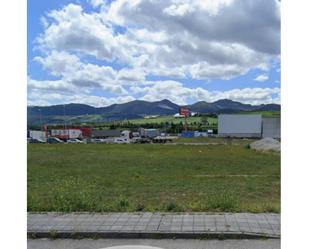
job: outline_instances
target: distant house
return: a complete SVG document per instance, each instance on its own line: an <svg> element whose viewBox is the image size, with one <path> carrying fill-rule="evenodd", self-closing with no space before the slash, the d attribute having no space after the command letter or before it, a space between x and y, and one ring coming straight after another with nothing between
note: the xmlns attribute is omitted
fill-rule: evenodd
<svg viewBox="0 0 309 249"><path fill-rule="evenodd" d="M95 128L92 132L92 137L95 138L101 138L116 137L120 137L121 135L121 131L119 130L95 130Z"/></svg>
<svg viewBox="0 0 309 249"><path fill-rule="evenodd" d="M148 115L143 117L145 118L143 119L154 119L160 116L158 115Z"/></svg>
<svg viewBox="0 0 309 249"><path fill-rule="evenodd" d="M178 113L177 113L173 116L176 118L185 118L185 115L182 115Z"/></svg>

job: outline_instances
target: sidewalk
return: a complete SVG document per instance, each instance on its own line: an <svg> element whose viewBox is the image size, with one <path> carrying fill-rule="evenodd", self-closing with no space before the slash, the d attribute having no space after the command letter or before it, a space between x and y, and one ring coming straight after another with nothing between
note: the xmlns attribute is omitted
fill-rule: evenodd
<svg viewBox="0 0 309 249"><path fill-rule="evenodd" d="M219 214L197 213L98 213L28 213L28 236L35 238L45 238L49 237L58 238L150 238L186 238L190 239L231 238L239 239L258 238L280 238L280 214L225 213Z"/></svg>

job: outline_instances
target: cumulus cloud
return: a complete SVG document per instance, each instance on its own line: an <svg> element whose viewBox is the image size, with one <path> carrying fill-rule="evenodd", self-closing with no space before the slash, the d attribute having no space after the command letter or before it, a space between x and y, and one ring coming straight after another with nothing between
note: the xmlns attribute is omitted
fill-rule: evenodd
<svg viewBox="0 0 309 249"><path fill-rule="evenodd" d="M45 51L53 50L64 51L75 51L80 52L94 56L98 58L110 61L114 59L117 55L121 57L122 50L116 49L117 44L115 44L117 37L113 37L113 31L102 22L98 14L88 14L84 12L81 6L73 4L69 4L61 10L55 10L50 12L48 16L51 20L51 25L37 38L37 43L40 48Z"/></svg>
<svg viewBox="0 0 309 249"><path fill-rule="evenodd" d="M188 100L213 102L222 99L229 99L245 103L258 105L256 104L280 103L280 88L252 88L236 89L225 91L210 91L200 87L194 88L185 87L181 82L169 80L167 81L147 81L140 85L131 86L128 94L126 95L110 98L95 96L89 94L81 93L77 90L74 95L73 93L64 89L68 88L61 82L53 82L57 85L52 88L50 87L51 81L39 82L31 80L29 83L32 87L34 83L39 85L31 92L28 97L31 104L38 103L53 104L57 101L61 100L64 103L83 103L95 106L105 106L116 103L124 103L135 99L134 95L138 94L142 96L140 99L148 101L158 101L164 99L168 99L173 102L182 105L188 104Z"/></svg>
<svg viewBox="0 0 309 249"><path fill-rule="evenodd" d="M105 4L105 0L87 0L91 5L92 7L96 8L100 6Z"/></svg>
<svg viewBox="0 0 309 249"><path fill-rule="evenodd" d="M278 55L280 51L280 18L277 13L280 9L276 1L261 0L249 1L234 0L202 1L198 0L190 1L158 1L142 0L136 1L116 0L99 12L87 13L78 5L70 4L61 10L53 11L49 13L52 23L38 39L39 46L45 49L51 49L81 52L94 56L99 59L111 61L118 60L132 66L144 67L149 74L161 73L174 76L177 68L179 78L185 75L194 79L232 78L268 62L274 56ZM214 73L210 70L205 70L204 66L216 68L220 68L220 73ZM120 25L124 28L125 32L119 34L113 26Z"/></svg>
<svg viewBox="0 0 309 249"><path fill-rule="evenodd" d="M269 79L269 77L267 75L263 74L258 76L254 79L256 81L263 82Z"/></svg>
<svg viewBox="0 0 309 249"><path fill-rule="evenodd" d="M278 88L250 88L225 91L207 91L203 82L200 87L191 88L180 83L180 79L202 80L209 82L217 79L228 80L244 74L254 69L259 69L265 72L269 70L271 62L280 60L280 3L276 0L166 0L162 1L142 0L115 0L109 3L104 0L86 0L93 8L87 12L79 4L69 4L60 9L53 10L40 18L45 30L36 38L36 47L41 54L32 59L51 75L59 80L37 80L28 78L29 91L45 94L43 98L37 100L48 103L48 93L54 91L58 94L79 93L80 101L86 102L86 95L93 102L98 101L99 105L137 98L138 97L149 101L167 98L179 104L185 104L189 99L213 101L223 97L250 103L278 101ZM101 98L90 94L96 91L110 93L112 97ZM151 76L171 78L175 80L148 81ZM257 77L256 81L266 81L268 76L264 74ZM85 58L92 58L102 63L89 63ZM55 101L55 95L51 102ZM79 100L67 97L71 100Z"/></svg>
<svg viewBox="0 0 309 249"><path fill-rule="evenodd" d="M53 89L59 85L58 82L66 82L66 84L71 86L78 87L79 91L89 91L89 88L96 88L101 89L105 91L122 95L127 94L127 91L120 85L115 84L115 80L117 73L112 67L108 66L99 66L95 64L85 63L81 62L79 58L75 55L69 54L65 52L60 52L52 51L51 54L45 57L35 57L34 60L41 64L43 68L49 71L51 75L58 76L62 77L61 80L52 82L53 81L43 82L36 81L36 85L39 87L53 85ZM33 80L29 83L31 87L33 84ZM127 74L130 76L130 71L128 71Z"/></svg>
<svg viewBox="0 0 309 249"><path fill-rule="evenodd" d="M113 98L110 98L99 96L88 94L82 94L78 93L73 95L72 94L58 93L48 93L35 90L28 94L28 105L37 106L45 106L62 103L62 104L77 103L85 104L97 107L109 106L109 105L118 103L126 103L135 99L131 96L121 96Z"/></svg>
<svg viewBox="0 0 309 249"><path fill-rule="evenodd" d="M202 101L213 102L217 100L224 99L230 99L232 100L250 104L274 103L278 103L280 100L278 96L280 92L280 88L253 88L235 89L227 91L209 91L203 88L193 88L185 87L182 83L175 81L157 81L152 83L151 81L152 85L144 87L132 87L131 91L135 93L140 93L144 94L143 99L149 101L156 101L164 99L168 99L178 104L187 104L189 99L193 99L195 101Z"/></svg>

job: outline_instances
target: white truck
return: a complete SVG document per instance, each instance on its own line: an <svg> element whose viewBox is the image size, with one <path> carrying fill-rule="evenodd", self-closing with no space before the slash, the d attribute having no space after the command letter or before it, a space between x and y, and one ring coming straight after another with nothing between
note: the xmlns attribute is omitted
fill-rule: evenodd
<svg viewBox="0 0 309 249"><path fill-rule="evenodd" d="M118 137L114 138L114 143L121 144L127 144L132 142L132 140L133 136L131 131L125 130L121 132L121 137Z"/></svg>

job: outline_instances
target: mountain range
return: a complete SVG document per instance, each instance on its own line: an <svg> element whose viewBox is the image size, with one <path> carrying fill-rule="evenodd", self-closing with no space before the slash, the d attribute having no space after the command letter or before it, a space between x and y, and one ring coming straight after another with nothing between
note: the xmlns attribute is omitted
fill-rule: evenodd
<svg viewBox="0 0 309 249"><path fill-rule="evenodd" d="M154 102L138 100L120 104L115 104L105 107L94 107L89 105L72 103L63 105L41 106L27 106L28 120L28 124L34 123L40 119L44 119L45 120L52 117L58 117L69 116L98 115L102 116L102 121L107 121L138 118L148 115L169 115L177 113L182 106L176 104L166 99ZM280 111L281 107L277 104L269 104L255 105L245 104L227 99L223 99L211 103L209 102L201 101L187 106L191 112L208 113L233 113L243 111Z"/></svg>

